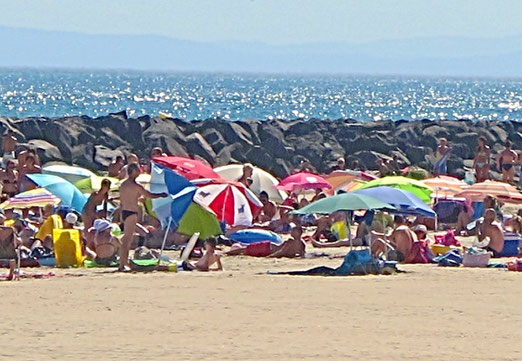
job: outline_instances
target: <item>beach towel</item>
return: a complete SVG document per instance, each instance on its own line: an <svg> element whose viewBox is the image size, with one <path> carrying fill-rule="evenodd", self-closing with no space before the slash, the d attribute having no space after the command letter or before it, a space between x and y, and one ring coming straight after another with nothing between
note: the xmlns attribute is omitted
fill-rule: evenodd
<svg viewBox="0 0 522 361"><path fill-rule="evenodd" d="M309 275L332 276L366 275L371 274L383 274L388 275L397 273L396 262L384 261L376 258L372 256L369 249L362 250L351 250L345 257L342 264L337 268L333 268L325 266L316 267L308 270L300 271L280 272L268 271L269 274L286 275Z"/></svg>
<svg viewBox="0 0 522 361"><path fill-rule="evenodd" d="M436 174L447 174L447 161L449 154L449 153L444 154L438 161L437 160L433 166L433 172Z"/></svg>
<svg viewBox="0 0 522 361"><path fill-rule="evenodd" d="M432 260L440 266L444 266L457 267L461 265L462 261L462 257L459 251L457 250L452 250L450 251L445 253L445 254L437 256Z"/></svg>

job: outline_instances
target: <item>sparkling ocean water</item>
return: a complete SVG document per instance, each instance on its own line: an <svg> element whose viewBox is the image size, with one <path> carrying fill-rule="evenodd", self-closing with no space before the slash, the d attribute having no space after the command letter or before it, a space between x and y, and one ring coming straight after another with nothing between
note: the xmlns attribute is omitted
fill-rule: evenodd
<svg viewBox="0 0 522 361"><path fill-rule="evenodd" d="M471 79L423 77L302 75L180 73L166 73L118 71L19 70L0 69L0 115L9 117L87 115L95 117L127 109L129 116L154 115L163 112L179 118L188 120L218 117L231 120L260 119L291 119L302 118L332 119L349 118L361 121L388 119L396 120L435 119L522 120L522 79Z"/></svg>

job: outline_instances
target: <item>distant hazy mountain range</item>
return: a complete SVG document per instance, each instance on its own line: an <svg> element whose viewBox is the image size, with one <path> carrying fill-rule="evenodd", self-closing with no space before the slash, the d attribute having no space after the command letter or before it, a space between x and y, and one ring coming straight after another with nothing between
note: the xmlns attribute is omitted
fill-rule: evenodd
<svg viewBox="0 0 522 361"><path fill-rule="evenodd" d="M502 39L438 38L420 38L371 42L362 44L315 43L281 46L243 42L222 42L210 43L181 40L156 35L91 35L79 33L0 27L0 67L11 67L123 68L127 69L193 71L327 73L432 75L522 77L522 36Z"/></svg>

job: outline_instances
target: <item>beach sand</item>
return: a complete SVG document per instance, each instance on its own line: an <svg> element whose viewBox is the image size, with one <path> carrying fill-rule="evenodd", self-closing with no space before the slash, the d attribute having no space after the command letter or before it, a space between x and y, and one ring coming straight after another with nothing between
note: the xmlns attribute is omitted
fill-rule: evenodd
<svg viewBox="0 0 522 361"><path fill-rule="evenodd" d="M226 257L223 261L227 271L220 273L149 273L119 274L103 269L56 270L57 277L43 280L24 279L19 282L0 282L2 318L0 359L45 360L49 359L152 360L304 360L352 359L365 360L514 360L522 358L520 343L521 327L522 274L496 269L439 268L433 265L400 265L400 269L408 272L389 276L326 277L267 275L266 270L298 270L320 265L338 266L347 249L328 250L330 257L290 260ZM29 273L46 269L27 269Z"/></svg>

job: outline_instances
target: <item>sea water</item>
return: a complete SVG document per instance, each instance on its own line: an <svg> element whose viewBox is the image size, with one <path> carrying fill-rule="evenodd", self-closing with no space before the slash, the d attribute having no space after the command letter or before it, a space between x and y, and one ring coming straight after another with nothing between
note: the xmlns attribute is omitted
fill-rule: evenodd
<svg viewBox="0 0 522 361"><path fill-rule="evenodd" d="M128 71L46 70L0 69L0 116L17 117L42 116L51 117L77 115L101 116L111 112L126 110L130 116L157 115L161 112L186 120L205 119L218 117L230 120L261 119L353 119L361 121L417 119L522 120L522 79L487 79L381 76L287 75L248 74L178 73L163 73Z"/></svg>

